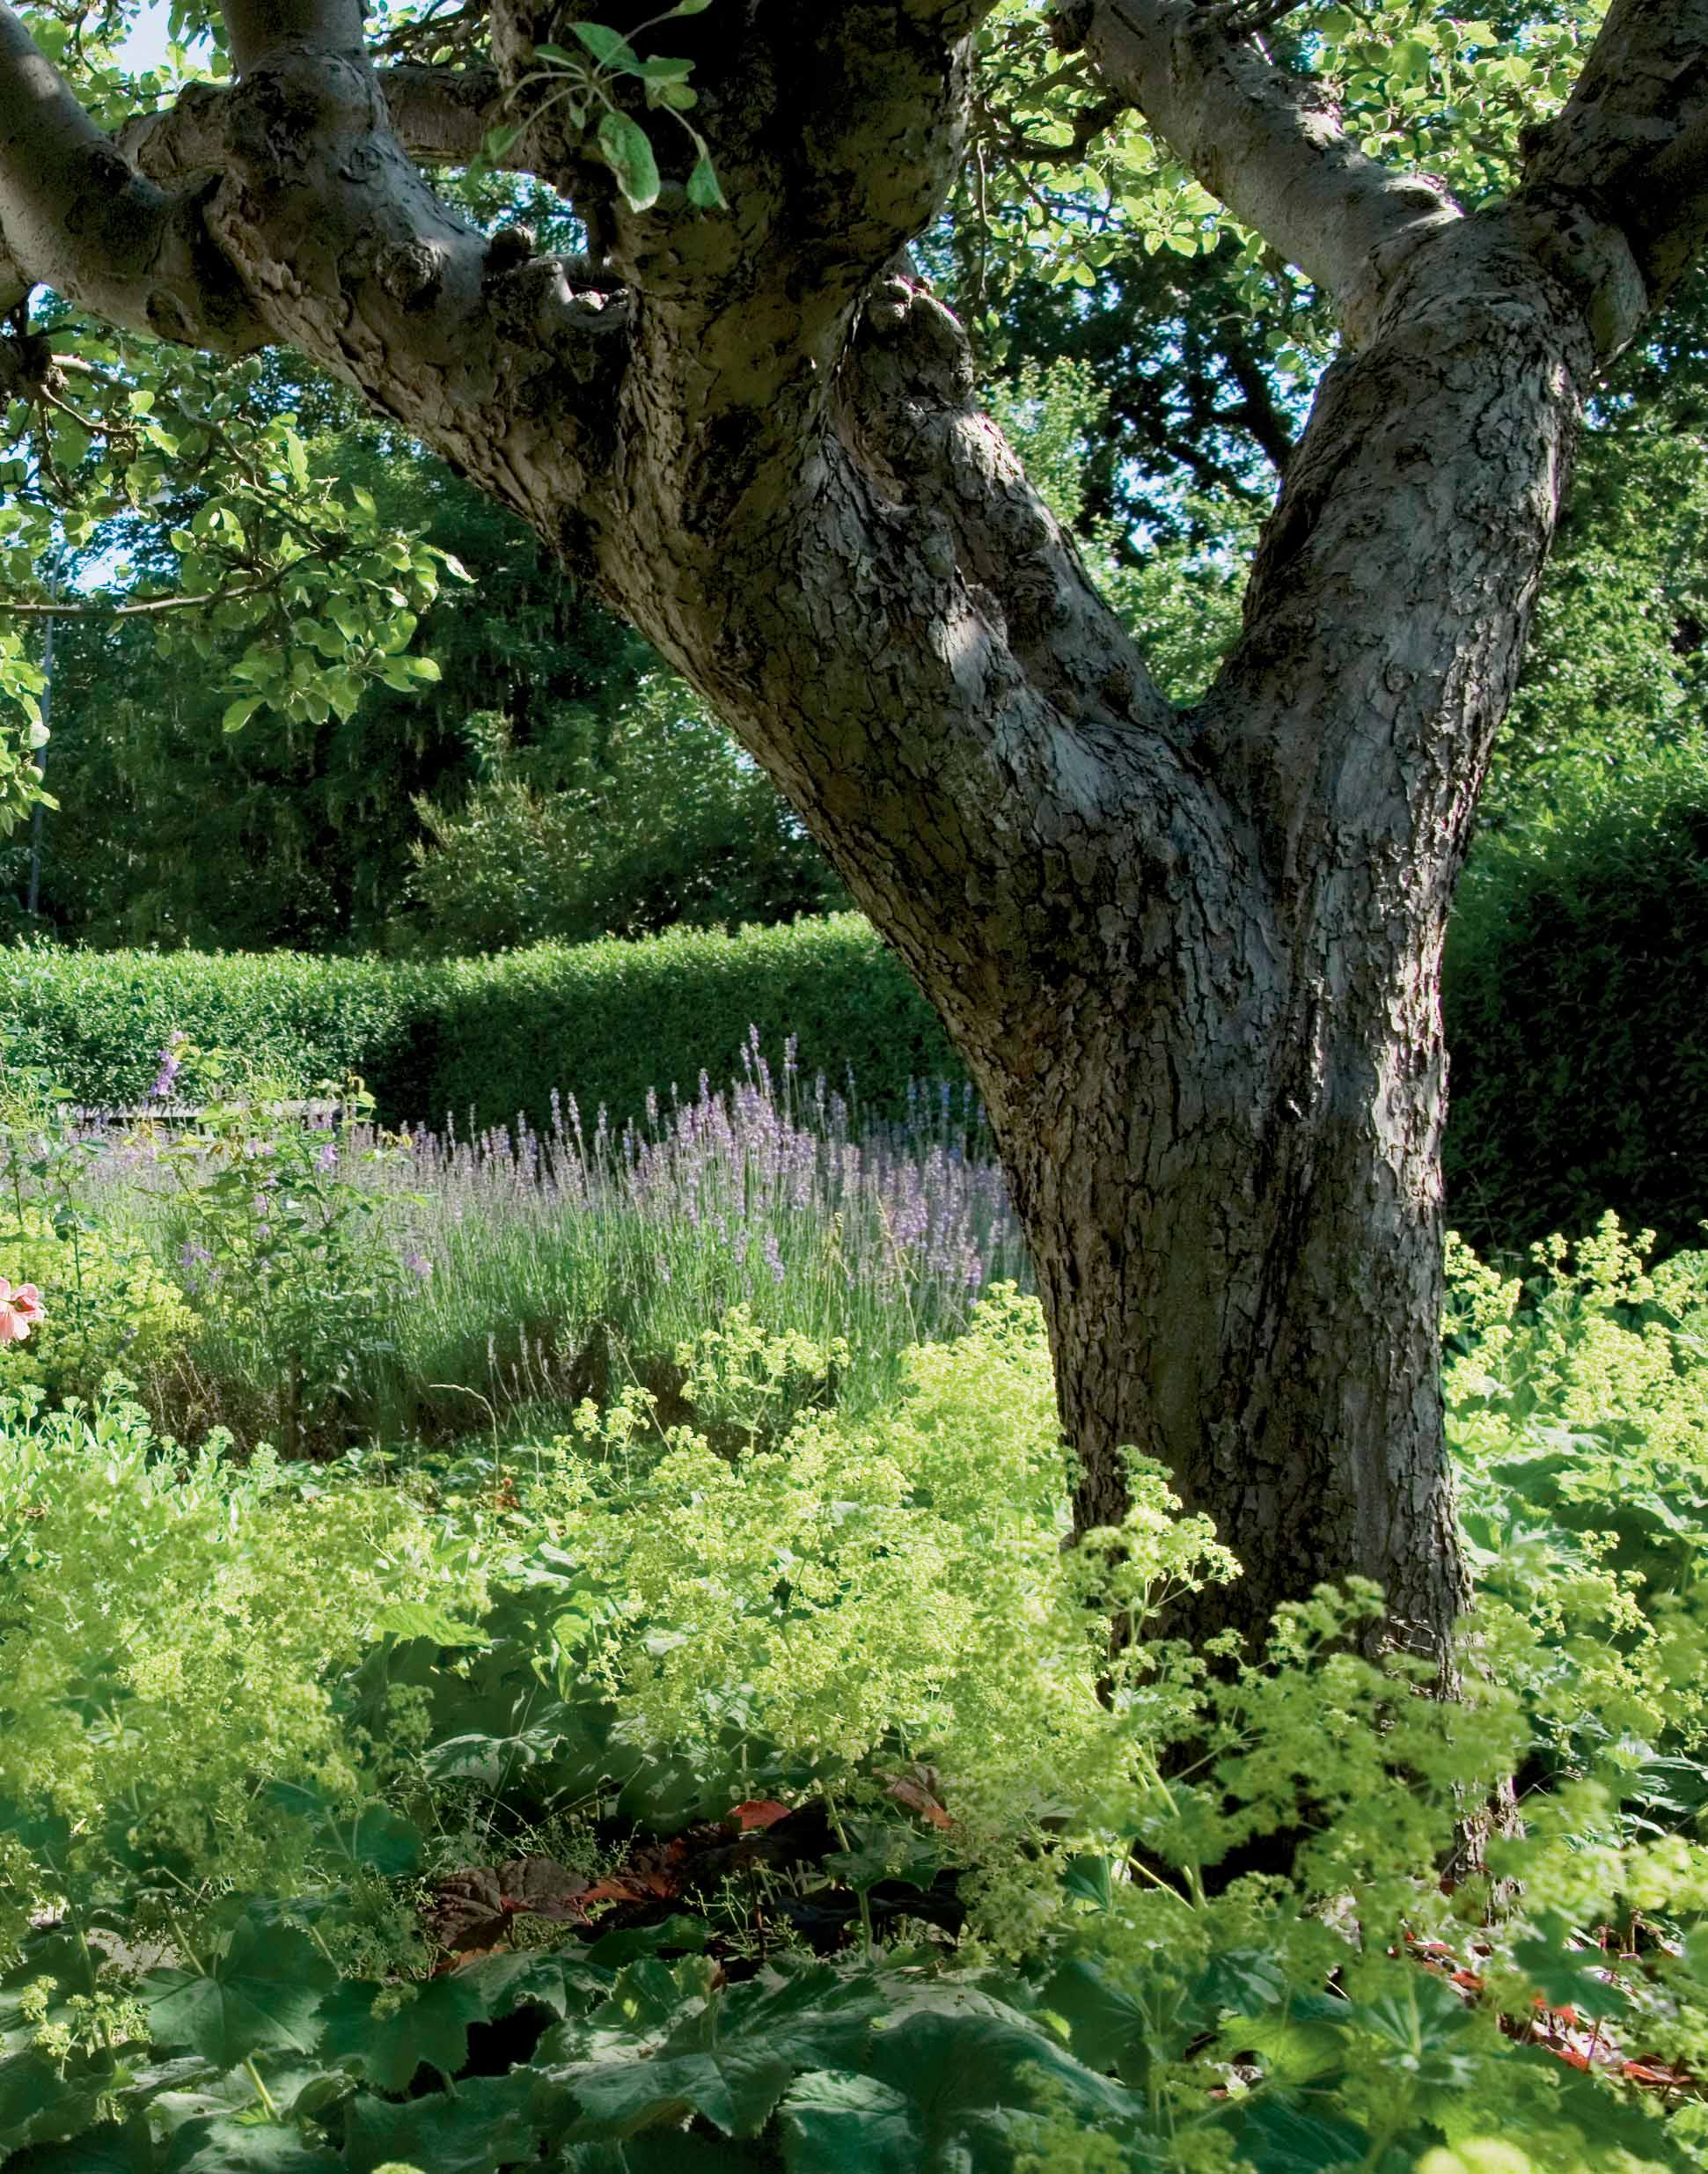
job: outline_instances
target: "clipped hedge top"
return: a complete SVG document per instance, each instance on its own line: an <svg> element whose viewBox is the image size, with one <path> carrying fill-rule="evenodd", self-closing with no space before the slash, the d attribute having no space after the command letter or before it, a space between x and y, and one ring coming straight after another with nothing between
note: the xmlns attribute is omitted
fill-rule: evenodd
<svg viewBox="0 0 1708 2174"><path fill-rule="evenodd" d="M603 1102L617 1122L643 1108L648 1090L693 1091L702 1068L720 1083L738 1073L752 1028L774 1067L793 1034L803 1075L822 1070L840 1088L852 1070L863 1107L875 1115L900 1115L909 1077L958 1077L961 1071L935 1016L862 915L846 914L728 933L681 929L641 940L540 945L487 957L432 962L318 957L301 953L93 952L31 944L10 951L0 988L0 1049L7 1064L46 1070L89 1107L129 1107L146 1098L161 1047L175 1028L306 1091L320 1081L361 1073L391 1122L508 1123L520 1113L538 1126L548 1120L553 1093L575 1096L590 1113Z"/></svg>

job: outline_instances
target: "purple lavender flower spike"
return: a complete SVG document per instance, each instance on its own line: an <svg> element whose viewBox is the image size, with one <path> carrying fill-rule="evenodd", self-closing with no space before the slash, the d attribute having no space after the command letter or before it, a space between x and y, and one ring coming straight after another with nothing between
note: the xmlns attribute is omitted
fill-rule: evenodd
<svg viewBox="0 0 1708 2174"><path fill-rule="evenodd" d="M181 1052L189 1039L182 1030L173 1029L159 1054L159 1065L156 1078L150 1091L150 1099L164 1099L171 1094L181 1068Z"/></svg>

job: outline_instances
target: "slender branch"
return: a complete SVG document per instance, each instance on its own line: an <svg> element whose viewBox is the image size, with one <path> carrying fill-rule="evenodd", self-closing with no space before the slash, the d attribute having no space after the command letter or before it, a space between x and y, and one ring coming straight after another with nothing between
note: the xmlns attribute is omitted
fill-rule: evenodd
<svg viewBox="0 0 1708 2174"><path fill-rule="evenodd" d="M207 606L260 593L276 585L276 576L267 579L194 595L177 595L116 606L97 604L70 605L62 599L33 603L6 598L0 608L5 615L117 620Z"/></svg>
<svg viewBox="0 0 1708 2174"><path fill-rule="evenodd" d="M1312 98L1310 85L1275 67L1238 36L1248 11L1203 10L1188 0L1094 0L1062 12L1064 35L1081 36L1104 81L1139 110L1208 190L1331 295L1352 330L1366 328L1393 273L1419 243L1461 216L1437 185L1422 176L1396 173L1345 140L1337 113Z"/></svg>
<svg viewBox="0 0 1708 2174"><path fill-rule="evenodd" d="M114 323L230 353L246 353L266 338L242 285L208 235L200 192L166 193L137 173L88 118L12 11L0 4L0 253L29 281L48 284Z"/></svg>

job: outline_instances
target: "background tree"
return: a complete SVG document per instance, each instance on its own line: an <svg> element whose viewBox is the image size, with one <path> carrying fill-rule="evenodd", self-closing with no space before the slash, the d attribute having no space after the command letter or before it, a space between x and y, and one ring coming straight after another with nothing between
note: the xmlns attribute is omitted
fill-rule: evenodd
<svg viewBox="0 0 1708 2174"><path fill-rule="evenodd" d="M509 4L387 29L395 64L377 73L351 0L231 0L214 36L234 82L197 86L107 141L16 17L0 14L0 223L18 303L39 283L118 332L66 354L94 373L101 422L130 431L124 488L136 497L219 437L218 398L163 428L135 341L164 337L214 356L297 347L443 454L649 636L772 773L941 1010L981 1087L1038 1268L1087 1524L1122 1509L1124 1443L1159 1456L1247 1562L1231 1619L1249 1623L1320 1575L1374 1575L1408 1636L1436 1650L1463 1592L1450 1533L1438 1384L1440 937L1492 736L1511 695L1583 400L1686 269L1708 215L1708 4L1616 0L1572 90L1581 17L1536 10L1519 40L1420 9L1279 7L1082 0L1054 12L1075 138L1080 81L1122 117L1108 157L1162 235L1239 220L1245 275L1290 265L1345 328L1257 554L1236 646L1201 702L1180 710L1160 690L1068 536L976 405L965 340L905 256L961 176L981 76L1046 15L986 0L876 0L818 9L685 0L657 25L628 4L591 26ZM236 669L248 709L355 706L364 678L406 678L412 623L444 562L389 534L369 493L315 486L288 427L269 427L186 532L182 578L222 581L233 625L284 613L293 644L256 633ZM582 216L590 253L567 261L513 224L488 238L434 194L422 171L477 154L549 182ZM5 369L53 457L66 370L18 316ZM90 110L116 121L120 90L94 67Z"/></svg>
<svg viewBox="0 0 1708 2174"><path fill-rule="evenodd" d="M246 424L294 416L312 474L367 490L381 521L451 555L464 571L428 604L407 636L407 658L432 665L430 682L369 680L346 713L262 717L251 731L227 731L224 720L249 633L123 613L136 583L172 565L172 541L218 493L193 479L165 504L106 516L93 527L56 641L54 765L60 806L47 826L39 927L96 944L494 949L538 937L646 932L677 922L767 921L825 906L839 886L766 778L680 687L672 705L649 645L553 567L536 537L318 373L287 372L276 356L243 368ZM0 849L0 880L20 902L27 887L31 839L21 831Z"/></svg>

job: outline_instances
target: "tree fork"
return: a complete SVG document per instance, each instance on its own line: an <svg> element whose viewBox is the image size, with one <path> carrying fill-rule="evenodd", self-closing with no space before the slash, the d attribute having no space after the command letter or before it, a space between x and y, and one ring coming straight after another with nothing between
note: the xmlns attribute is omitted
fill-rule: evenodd
<svg viewBox="0 0 1708 2174"><path fill-rule="evenodd" d="M941 205L965 140L976 30L991 0L746 0L682 28L731 217L695 214L665 146L665 192L645 215L615 202L604 292L579 293L565 261L492 246L433 195L416 163L458 158L530 66L533 18L509 0L492 18L494 69L397 70L393 114L348 0L228 0L238 81L104 140L0 5L0 301L44 278L116 321L216 348L284 340L352 384L530 522L677 663L782 787L943 1015L984 1093L1038 1265L1086 1524L1120 1514L1123 1444L1159 1458L1247 1566L1189 1627L1258 1628L1278 1600L1352 1573L1382 1580L1399 1637L1442 1657L1461 1599L1436 1375L1443 1069L1436 984L1441 936L1490 744L1512 692L1585 392L1708 236L1708 0L1616 0L1560 121L1537 132L1514 200L1468 216L1436 184L1363 157L1329 111L1245 38L1254 12L1166 0L1074 0L1063 27L1200 180L1337 301L1347 329L1257 555L1238 645L1198 709L1175 710L975 399L964 341L904 257ZM557 119L528 113L512 155L574 195L590 167Z"/></svg>

